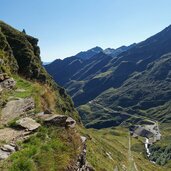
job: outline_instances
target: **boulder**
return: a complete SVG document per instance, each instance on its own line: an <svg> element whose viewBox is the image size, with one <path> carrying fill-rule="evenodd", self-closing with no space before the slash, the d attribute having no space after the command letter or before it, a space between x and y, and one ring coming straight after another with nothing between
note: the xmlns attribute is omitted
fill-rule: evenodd
<svg viewBox="0 0 171 171"><path fill-rule="evenodd" d="M2 109L1 114L0 124L5 125L10 121L18 117L19 117L27 112L32 112L32 111L35 107L34 103L34 99L32 98L26 98L24 99L20 98L22 99L12 100L8 101L4 108Z"/></svg>
<svg viewBox="0 0 171 171"><path fill-rule="evenodd" d="M16 151L17 147L15 144L9 143L11 144L6 144L0 147L0 160L3 160L7 158L13 153Z"/></svg>
<svg viewBox="0 0 171 171"><path fill-rule="evenodd" d="M54 115L50 114L45 114L41 116L41 118L44 122L45 124L49 125L53 125L63 127L67 126L66 125L66 121L68 117L64 115L58 115L52 114Z"/></svg>
<svg viewBox="0 0 171 171"><path fill-rule="evenodd" d="M76 123L76 121L70 117L66 116L66 115L50 114L39 114L38 117L43 120L46 125L53 125L61 127L67 127L74 128Z"/></svg>
<svg viewBox="0 0 171 171"><path fill-rule="evenodd" d="M33 131L40 127L41 125L31 118L27 117L23 118L22 118L16 121L17 124L23 128L29 130L29 131Z"/></svg>

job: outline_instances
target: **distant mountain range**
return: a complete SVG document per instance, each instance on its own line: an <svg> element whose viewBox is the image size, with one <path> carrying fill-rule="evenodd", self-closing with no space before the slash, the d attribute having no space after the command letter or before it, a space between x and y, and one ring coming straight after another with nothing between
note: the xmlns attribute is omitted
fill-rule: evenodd
<svg viewBox="0 0 171 171"><path fill-rule="evenodd" d="M117 49L110 49L110 48L103 50L102 48L96 47L85 52L78 53L77 55L61 60L60 59L56 60L50 64L45 66L48 71L60 85L64 86L72 97L76 106L79 111L85 126L99 128L106 127L123 123L136 122L144 118L150 118L164 122L171 122L171 107L170 109L171 102L171 25L157 34L137 44L133 44L127 47L123 46Z"/></svg>
<svg viewBox="0 0 171 171"><path fill-rule="evenodd" d="M113 57L115 57L121 53L130 49L136 45L136 43L134 43L129 46L122 46L116 49L108 48L104 50L103 49L103 53L104 53Z"/></svg>

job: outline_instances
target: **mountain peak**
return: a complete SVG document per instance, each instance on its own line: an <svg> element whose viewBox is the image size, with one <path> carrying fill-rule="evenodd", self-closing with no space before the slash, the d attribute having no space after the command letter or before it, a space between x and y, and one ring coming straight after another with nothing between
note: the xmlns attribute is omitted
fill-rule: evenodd
<svg viewBox="0 0 171 171"><path fill-rule="evenodd" d="M126 51L130 49L136 45L136 43L134 43L128 46L126 46L124 45L115 49L111 48L108 48L103 51L104 53L113 57L114 57L120 54L121 53Z"/></svg>
<svg viewBox="0 0 171 171"><path fill-rule="evenodd" d="M81 52L76 55L75 56L75 57L85 60L89 59L95 55L103 51L104 50L100 47L96 46L96 47L90 49L86 51L83 51Z"/></svg>
<svg viewBox="0 0 171 171"><path fill-rule="evenodd" d="M98 53L103 51L103 49L101 47L97 46L87 51L94 51Z"/></svg>

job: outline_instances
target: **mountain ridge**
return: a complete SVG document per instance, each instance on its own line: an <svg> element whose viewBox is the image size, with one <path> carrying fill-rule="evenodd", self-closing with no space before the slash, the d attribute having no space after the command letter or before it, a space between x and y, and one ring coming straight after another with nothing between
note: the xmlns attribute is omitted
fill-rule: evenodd
<svg viewBox="0 0 171 171"><path fill-rule="evenodd" d="M64 76L65 81L61 83L67 90L72 97L76 106L78 107L85 104L89 106L89 102L94 100L104 92L111 88L116 89L122 88L123 85L136 74L145 72L152 64L154 62L159 59L163 55L171 52L171 46L170 48L171 38L171 26L169 26L158 33L143 41L139 43L135 44L129 49L119 54L115 57L107 56L101 53L93 57L89 60L85 62L79 61L81 62L76 63L73 72L69 77L71 79L65 79L66 77ZM52 67L54 71L49 71L47 65L46 70L54 77L55 69L55 65ZM109 102L104 102L102 106L105 107ZM60 80L58 77L54 78L54 79L60 82ZM72 66L70 66L70 70L72 71ZM61 78L63 73L61 69ZM108 99L107 95L104 99ZM94 111L98 112L98 109ZM65 67L68 66L64 64ZM85 112L83 110L81 113ZM135 112L134 110L131 112Z"/></svg>

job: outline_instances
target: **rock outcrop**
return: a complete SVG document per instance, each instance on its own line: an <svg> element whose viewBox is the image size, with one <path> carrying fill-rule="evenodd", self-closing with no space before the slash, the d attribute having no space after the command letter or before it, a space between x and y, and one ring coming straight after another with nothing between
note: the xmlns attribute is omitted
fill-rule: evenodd
<svg viewBox="0 0 171 171"><path fill-rule="evenodd" d="M27 117L23 118L22 118L16 121L16 124L21 127L29 131L34 131L40 127L41 125L31 118Z"/></svg>
<svg viewBox="0 0 171 171"><path fill-rule="evenodd" d="M54 152L48 156L51 159L59 165L61 161L57 161L53 154L59 155L59 158L66 162L67 161L66 165L60 167L65 168L73 161L74 166L78 158L74 157L74 162L73 157L80 149L80 145L79 134L75 128L76 120L79 124L79 117L71 99L67 94L64 88L62 88L56 84L43 67L40 57L40 50L37 44L38 43L38 39L32 37L15 29L1 21L0 22L0 94L1 98L0 103L0 108L1 112L0 123L1 128L0 131L0 160L6 160L0 162L0 170L2 170L1 164L8 162L9 166L4 166L6 170L9 170L17 163L13 157L9 157L12 153L16 152L18 162L23 159L21 155L25 148L25 145L17 146L18 142L27 144L28 146L32 146L27 138L33 137L32 136L39 139L39 134L44 129L48 131L42 134L46 138L46 142L40 139L40 145L35 144L36 148L40 148L36 153L37 157L41 151L44 144L50 147ZM58 140L61 145L67 146L66 149L71 149L71 154L66 152L67 160L62 158L65 154L63 156L63 150L59 152L58 147ZM57 111L64 115L54 115L52 111ZM38 113L36 112L45 111L40 118ZM36 123L37 116L42 121L40 125L37 121ZM32 164L36 166L37 160L34 158ZM14 170L21 169L17 165ZM23 166L22 170L27 170L25 166ZM55 166L54 170L58 170L58 166ZM10 76L15 75L15 80ZM39 157L44 159L44 155ZM55 141L55 147L52 147L54 143ZM42 129L38 129L41 125ZM26 155L26 159L30 157ZM57 133L58 129L60 133Z"/></svg>
<svg viewBox="0 0 171 171"><path fill-rule="evenodd" d="M65 115L51 114L41 114L37 116L42 120L43 120L44 124L47 125L52 125L60 127L65 127L69 128L67 127L73 128L75 127L76 121L72 118Z"/></svg>
<svg viewBox="0 0 171 171"><path fill-rule="evenodd" d="M8 102L4 108L3 108L1 112L1 116L0 123L4 125L6 124L13 119L14 119L21 116L23 114L34 109L35 106L33 98L26 98L24 99L12 100Z"/></svg>

